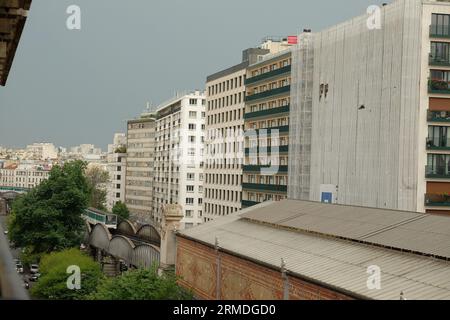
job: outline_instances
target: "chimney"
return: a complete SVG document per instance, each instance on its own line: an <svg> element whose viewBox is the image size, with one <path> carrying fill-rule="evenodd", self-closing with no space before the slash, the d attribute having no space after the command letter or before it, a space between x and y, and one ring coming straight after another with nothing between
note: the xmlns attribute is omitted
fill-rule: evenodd
<svg viewBox="0 0 450 320"><path fill-rule="evenodd" d="M180 229L180 222L184 217L181 206L177 204L168 204L163 207L163 216L161 225L160 229L161 233L160 263L160 272L162 272L173 267L176 261L176 231Z"/></svg>

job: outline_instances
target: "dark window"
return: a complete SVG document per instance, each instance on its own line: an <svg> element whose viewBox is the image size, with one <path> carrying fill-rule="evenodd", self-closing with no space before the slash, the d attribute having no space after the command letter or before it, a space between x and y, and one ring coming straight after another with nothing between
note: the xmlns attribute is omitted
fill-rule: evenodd
<svg viewBox="0 0 450 320"><path fill-rule="evenodd" d="M450 29L449 31L450 23L450 15L442 14L433 14L432 17L431 34L434 35L442 36L446 36L450 35Z"/></svg>

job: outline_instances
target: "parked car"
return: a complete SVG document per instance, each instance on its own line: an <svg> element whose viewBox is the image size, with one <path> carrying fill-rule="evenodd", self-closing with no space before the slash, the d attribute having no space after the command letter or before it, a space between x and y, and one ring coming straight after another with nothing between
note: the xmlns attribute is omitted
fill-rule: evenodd
<svg viewBox="0 0 450 320"><path fill-rule="evenodd" d="M33 282L37 282L40 277L40 273L35 273L35 274L29 277L29 281Z"/></svg>
<svg viewBox="0 0 450 320"><path fill-rule="evenodd" d="M39 273L39 265L35 264L31 264L30 269L31 274L34 274Z"/></svg>
<svg viewBox="0 0 450 320"><path fill-rule="evenodd" d="M18 273L23 273L24 271L23 265L19 262L16 262L16 269Z"/></svg>
<svg viewBox="0 0 450 320"><path fill-rule="evenodd" d="M4 234L7 235L8 234L8 230L4 230Z"/></svg>

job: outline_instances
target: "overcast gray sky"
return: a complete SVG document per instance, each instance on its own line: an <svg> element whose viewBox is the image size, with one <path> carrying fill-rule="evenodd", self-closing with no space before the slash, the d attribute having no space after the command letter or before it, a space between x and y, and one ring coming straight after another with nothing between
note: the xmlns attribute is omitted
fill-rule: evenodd
<svg viewBox="0 0 450 320"><path fill-rule="evenodd" d="M156 104L171 97L175 91L203 89L207 75L240 62L242 50L259 44L263 37L295 35L305 27L317 31L363 13L369 5L383 3L370 0L148 0L34 0L6 88L0 87L0 146L22 147L33 142L52 142L59 146L70 146L85 143L92 143L104 148L111 142L114 132L126 132L125 120L136 116L142 112L148 100ZM66 28L67 7L73 4L81 6L81 31L71 31Z"/></svg>

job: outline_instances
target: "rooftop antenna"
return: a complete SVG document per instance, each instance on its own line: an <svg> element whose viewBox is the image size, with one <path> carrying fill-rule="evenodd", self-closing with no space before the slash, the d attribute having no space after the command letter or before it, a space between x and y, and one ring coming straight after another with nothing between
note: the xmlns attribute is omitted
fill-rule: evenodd
<svg viewBox="0 0 450 320"><path fill-rule="evenodd" d="M146 113L150 113L152 108L152 104L151 102L147 102L146 105L145 113L146 111Z"/></svg>

